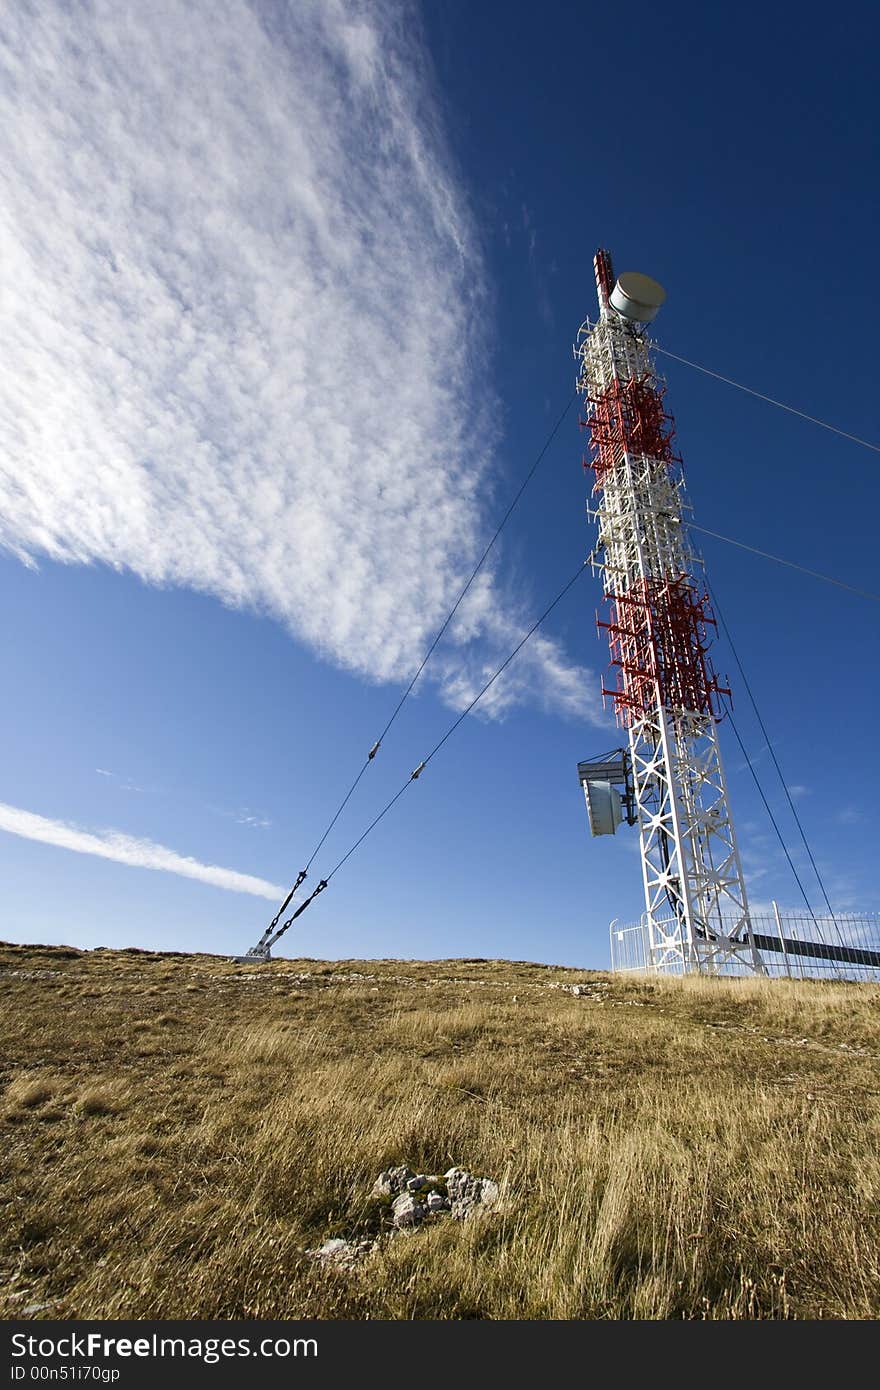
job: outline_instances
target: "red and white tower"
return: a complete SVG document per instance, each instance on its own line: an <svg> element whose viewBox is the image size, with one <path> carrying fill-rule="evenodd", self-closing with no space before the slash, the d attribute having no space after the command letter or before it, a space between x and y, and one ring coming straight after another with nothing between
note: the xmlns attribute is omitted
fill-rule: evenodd
<svg viewBox="0 0 880 1390"><path fill-rule="evenodd" d="M594 833L613 831L622 818L615 782L623 785L629 820L639 826L646 912L644 921L648 967L665 972L734 970L764 973L752 936L746 891L724 775L717 728L729 690L719 684L708 653L709 630L715 626L706 591L698 578L682 515L688 510L679 458L673 448L673 422L664 405L664 386L655 369L645 328L666 298L663 289L647 276L628 272L615 282L610 254L600 249L594 259L600 316L580 329L575 349L589 435L588 467L594 475L592 516L598 521L598 545L592 560L604 575L606 610L598 625L608 631L616 684L602 693L610 698L629 743L616 765L608 759L578 765Z"/></svg>

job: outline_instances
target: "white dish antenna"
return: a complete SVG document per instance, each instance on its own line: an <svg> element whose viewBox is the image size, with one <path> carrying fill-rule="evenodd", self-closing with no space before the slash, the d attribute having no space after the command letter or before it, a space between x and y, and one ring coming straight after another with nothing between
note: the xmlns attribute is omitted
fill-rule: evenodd
<svg viewBox="0 0 880 1390"><path fill-rule="evenodd" d="M610 297L610 305L619 314L630 321L647 324L654 320L666 297L665 290L657 281L648 276L638 272L624 272L618 279Z"/></svg>

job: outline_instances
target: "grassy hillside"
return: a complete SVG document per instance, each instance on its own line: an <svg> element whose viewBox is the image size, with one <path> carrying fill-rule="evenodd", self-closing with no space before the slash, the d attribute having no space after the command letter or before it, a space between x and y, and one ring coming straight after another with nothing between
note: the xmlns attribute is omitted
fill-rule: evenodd
<svg viewBox="0 0 880 1390"><path fill-rule="evenodd" d="M509 962L280 962L243 968L214 957L1 946L0 1127L3 1154L0 1313L3 1317L693 1318L880 1317L880 988L750 981L644 981ZM501 1182L501 1208L391 1236L385 1208L368 1197L379 1170L402 1163L431 1174L459 1165ZM351 1268L330 1267L304 1253L337 1235L375 1241L371 1252Z"/></svg>

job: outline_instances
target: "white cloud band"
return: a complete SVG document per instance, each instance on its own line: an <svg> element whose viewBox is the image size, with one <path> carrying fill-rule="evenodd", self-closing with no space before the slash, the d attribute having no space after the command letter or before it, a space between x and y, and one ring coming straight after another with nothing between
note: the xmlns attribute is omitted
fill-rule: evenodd
<svg viewBox="0 0 880 1390"><path fill-rule="evenodd" d="M128 836L115 831L89 832L62 821L53 820L0 802L0 830L27 839L86 854L100 857L130 866L165 871L231 891L249 894L277 902L283 899L287 890L258 877L213 865L205 864L151 841Z"/></svg>
<svg viewBox="0 0 880 1390"><path fill-rule="evenodd" d="M0 543L31 564L38 556L131 570L152 584L185 586L272 615L320 655L373 681L408 678L457 593L489 526L483 513L494 437L483 328L486 312L481 255L465 202L447 157L414 15L391 0L299 0L271 5L222 0L203 6L168 0L160 6L38 0L7 11L0 40L0 114L5 142L0 174L0 262L3 280L3 372L0 378ZM432 672L450 701L459 704L529 619L488 568ZM581 716L596 717L595 684L545 637L494 690L489 712L528 697Z"/></svg>

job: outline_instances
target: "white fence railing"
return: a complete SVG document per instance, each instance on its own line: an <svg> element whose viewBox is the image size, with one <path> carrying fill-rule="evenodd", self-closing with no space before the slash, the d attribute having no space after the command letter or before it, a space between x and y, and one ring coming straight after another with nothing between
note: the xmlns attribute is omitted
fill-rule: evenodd
<svg viewBox="0 0 880 1390"><path fill-rule="evenodd" d="M767 972L771 976L812 979L844 979L880 982L880 915L844 913L816 917L778 909L774 903L774 912L750 914L752 933ZM640 922L621 926L613 921L610 931L612 969L616 971L676 973L667 966L658 967L652 960L647 922L644 917ZM731 961L722 971L727 974L741 974L744 966Z"/></svg>

